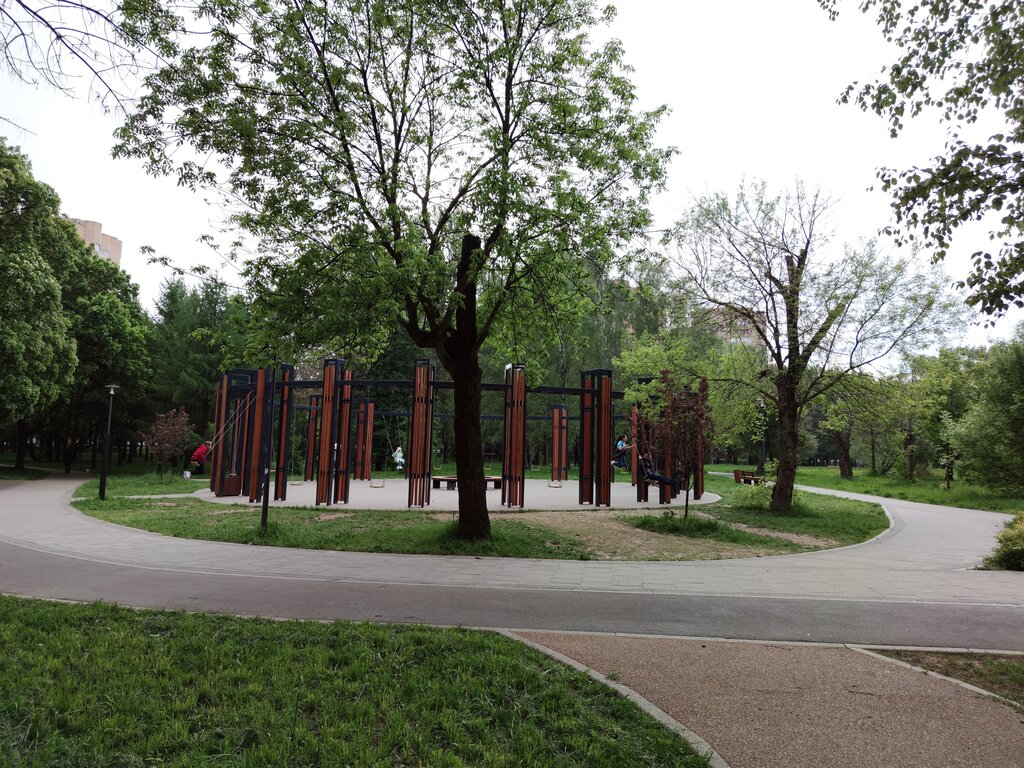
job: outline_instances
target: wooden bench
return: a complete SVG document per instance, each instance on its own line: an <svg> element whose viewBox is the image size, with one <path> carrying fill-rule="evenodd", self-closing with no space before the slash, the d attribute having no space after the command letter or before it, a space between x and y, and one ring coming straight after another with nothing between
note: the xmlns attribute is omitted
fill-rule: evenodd
<svg viewBox="0 0 1024 768"><path fill-rule="evenodd" d="M454 476L434 476L431 478L432 484L432 488L439 489L443 481L446 485L447 490L456 490L458 479ZM502 478L499 476L484 476L485 484L492 484L495 489L501 489L502 485Z"/></svg>
<svg viewBox="0 0 1024 768"><path fill-rule="evenodd" d="M734 472L734 479L736 483L743 484L756 485L761 483L762 477L753 472L736 469Z"/></svg>

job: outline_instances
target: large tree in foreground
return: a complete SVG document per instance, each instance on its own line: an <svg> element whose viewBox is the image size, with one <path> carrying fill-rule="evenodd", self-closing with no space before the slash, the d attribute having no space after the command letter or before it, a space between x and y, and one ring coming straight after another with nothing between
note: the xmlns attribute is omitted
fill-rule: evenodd
<svg viewBox="0 0 1024 768"><path fill-rule="evenodd" d="M221 184L244 206L235 220L261 243L261 256L249 264L256 313L271 345L286 332L289 344L335 340L334 349L354 349L399 322L418 346L431 349L454 382L460 536L476 539L489 535L480 429L480 345L499 329L556 327L564 309L573 310L592 271L618 257L648 224L647 195L662 180L667 154L651 144L660 112L638 113L618 43L594 45L589 33L604 20L591 0L343 0L328 4L294 1L196 3L190 21L153 25L160 16L146 3L134 5L129 18L171 62L147 80L147 92L121 133L118 153L143 157L153 172L176 172L186 185ZM197 27L205 33L193 39L177 30Z"/></svg>
<svg viewBox="0 0 1024 768"><path fill-rule="evenodd" d="M968 302L990 315L1001 315L1011 306L1024 307L1024 3L1018 0L860 0L859 7L865 13L875 13L885 39L899 48L898 58L876 82L851 85L843 97L887 120L894 138L902 132L906 121L923 113L948 125L946 147L925 167L880 170L883 188L891 192L900 238L923 243L937 260L945 257L957 229L970 222L983 221L989 225L991 245L973 253L973 270L964 283L972 292ZM819 4L836 16L839 0L819 0Z"/></svg>
<svg viewBox="0 0 1024 768"><path fill-rule="evenodd" d="M674 230L674 238L680 249L679 266L705 304L718 313L723 322L740 324L757 342L745 348L762 359L755 377L736 382L776 406L779 423L778 472L772 499L773 511L788 511L792 506L801 412L809 403L849 381L851 374L863 369L897 349L906 349L940 336L957 317L956 301L944 298L942 275L915 271L908 262L878 254L873 241L856 248L832 249L827 217L831 203L819 193L809 193L799 183L793 193L771 196L762 183L741 188L733 202L722 194L701 199Z"/></svg>

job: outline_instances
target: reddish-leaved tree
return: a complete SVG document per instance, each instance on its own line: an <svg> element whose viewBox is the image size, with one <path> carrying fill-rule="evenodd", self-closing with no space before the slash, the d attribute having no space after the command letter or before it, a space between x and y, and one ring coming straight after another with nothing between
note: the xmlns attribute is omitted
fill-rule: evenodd
<svg viewBox="0 0 1024 768"><path fill-rule="evenodd" d="M192 432L187 411L183 406L158 415L154 419L149 431L141 431L140 435L152 453L156 456L160 478L163 474L163 469L165 461L183 451L189 446Z"/></svg>

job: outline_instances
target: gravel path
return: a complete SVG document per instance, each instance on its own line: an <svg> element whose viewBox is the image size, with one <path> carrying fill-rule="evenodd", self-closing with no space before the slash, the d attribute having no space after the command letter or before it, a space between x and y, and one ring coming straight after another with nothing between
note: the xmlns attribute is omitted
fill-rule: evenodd
<svg viewBox="0 0 1024 768"><path fill-rule="evenodd" d="M1024 714L999 701L970 691L958 685L843 647L739 643L609 635L517 632L521 636L574 659L631 688L711 744L732 768L1024 768Z"/></svg>

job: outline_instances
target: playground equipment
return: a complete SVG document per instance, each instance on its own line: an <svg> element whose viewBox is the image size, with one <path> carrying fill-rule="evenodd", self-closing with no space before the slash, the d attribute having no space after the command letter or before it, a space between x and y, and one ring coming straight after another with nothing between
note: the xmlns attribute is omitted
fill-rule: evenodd
<svg viewBox="0 0 1024 768"><path fill-rule="evenodd" d="M352 479L370 481L374 416L406 416L408 423L405 460L409 507L430 506L434 418L451 418L434 412L435 391L454 388L451 382L436 380L432 361L416 360L412 381L355 380L342 359L326 359L321 380L297 381L291 364L277 368L236 369L222 375L218 383L215 428L217 443L211 468L211 488L217 496L247 495L251 503L262 498L266 509L270 491L272 458L274 500L286 500L292 430L296 415L306 414L303 479L316 482L316 504L348 503ZM614 402L623 399L623 393L612 390L612 371L603 369L582 372L579 387L526 387L525 365L509 364L502 384L482 384L485 390L504 392L504 431L501 480L502 506L525 506L526 420L550 420L552 431L552 484L568 480L568 422L579 420L579 503L609 507L611 498ZM408 413L375 410L373 399L353 399L354 391L396 387L412 388ZM530 393L580 397L579 417L572 418L564 404L554 405L550 416L527 416L527 397ZM659 437L634 405L628 416L635 442L649 452L658 450ZM647 500L647 483L640 479L635 451L632 457L632 478L639 500ZM679 490L675 486L661 485L659 501L668 504ZM695 469L694 498L701 498L703 458ZM671 475L671 457L663 450L659 464L664 475ZM307 404L296 402L295 393L315 390Z"/></svg>

